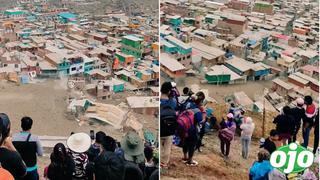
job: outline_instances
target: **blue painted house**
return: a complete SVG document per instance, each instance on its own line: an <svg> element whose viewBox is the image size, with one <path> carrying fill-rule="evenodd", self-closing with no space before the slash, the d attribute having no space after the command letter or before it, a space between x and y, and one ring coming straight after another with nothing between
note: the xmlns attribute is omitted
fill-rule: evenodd
<svg viewBox="0 0 320 180"><path fill-rule="evenodd" d="M77 16L75 14L68 12L62 12L58 14L58 17L61 23L76 23L77 19Z"/></svg>
<svg viewBox="0 0 320 180"><path fill-rule="evenodd" d="M174 45L163 39L161 39L161 45L162 51L170 54L172 53L176 53L178 50L178 48Z"/></svg>
<svg viewBox="0 0 320 180"><path fill-rule="evenodd" d="M191 54L192 53L192 49L191 45L187 44L176 38L172 36L166 36L165 38L168 42L176 47L177 52L183 55Z"/></svg>
<svg viewBox="0 0 320 180"><path fill-rule="evenodd" d="M90 58L86 56L83 57L84 65L84 73L86 73L94 69L95 61L95 60Z"/></svg>

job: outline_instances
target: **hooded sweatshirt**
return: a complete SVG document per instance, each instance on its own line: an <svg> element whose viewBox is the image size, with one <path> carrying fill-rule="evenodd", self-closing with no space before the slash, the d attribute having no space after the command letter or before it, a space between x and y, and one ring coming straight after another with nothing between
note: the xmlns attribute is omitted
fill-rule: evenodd
<svg viewBox="0 0 320 180"><path fill-rule="evenodd" d="M255 162L251 168L250 169L250 175L252 178L252 180L259 180L265 178L263 177L267 177L269 172L273 170L273 168L270 163L270 161L266 160L265 160L261 162Z"/></svg>
<svg viewBox="0 0 320 180"><path fill-rule="evenodd" d="M255 126L255 124L253 123L251 118L246 118L246 119L245 123L241 124L240 129L242 129L241 134L242 137L251 137L253 133Z"/></svg>

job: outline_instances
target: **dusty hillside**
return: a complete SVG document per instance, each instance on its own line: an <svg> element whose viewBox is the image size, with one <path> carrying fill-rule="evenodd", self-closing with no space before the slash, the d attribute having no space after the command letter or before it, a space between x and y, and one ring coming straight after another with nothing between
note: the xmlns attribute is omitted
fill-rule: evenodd
<svg viewBox="0 0 320 180"><path fill-rule="evenodd" d="M182 163L182 149L177 147L173 147L171 159L171 164L170 169L162 171L162 179L166 180L179 179L194 179L205 180L209 179L216 180L244 180L248 179L248 172L250 167L256 159L256 156L259 150L259 138L261 137L262 125L262 114L247 112L247 116L251 116L256 124L256 127L253 140L251 144L249 158L245 161L241 156L241 146L240 137L236 136L232 143L231 142L230 156L227 160L220 156L220 143L217 134L217 129L212 133L206 134L204 141L205 146L202 153L196 152L194 158L200 164L196 167L189 167ZM266 117L266 130L265 137L268 133L274 126L272 123L273 118L278 114L276 113L267 112ZM211 105L215 110L215 114L219 121L226 112L226 105ZM313 140L313 130L310 137L312 139L309 146L312 146ZM302 141L300 130L298 141ZM313 169L317 169L315 165Z"/></svg>

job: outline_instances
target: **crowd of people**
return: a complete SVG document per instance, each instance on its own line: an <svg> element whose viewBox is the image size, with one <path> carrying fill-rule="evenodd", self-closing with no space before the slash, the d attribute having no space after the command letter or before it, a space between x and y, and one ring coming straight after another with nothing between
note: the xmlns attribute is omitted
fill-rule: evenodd
<svg viewBox="0 0 320 180"><path fill-rule="evenodd" d="M161 160L160 166L165 169L169 167L170 163L170 157L172 144L182 148L183 155L182 162L189 166L197 166L198 162L194 160L194 153L197 149L201 153L202 139L207 129L212 130L213 126L219 127L217 132L220 143L221 156L225 159L229 158L231 144L237 134L239 134L242 148L242 158L248 160L249 156L251 140L255 127L254 119L246 115L246 111L240 107L237 107L235 103L231 102L229 110L219 123L213 115L213 109L206 107L206 97L202 91L194 93L187 86L183 90L183 94L180 94L174 82L164 82L161 87L160 108L160 138ZM258 154L258 159L252 166L249 171L249 179L258 180L263 178L282 177L286 179L285 175L271 167L269 160L270 154L275 151L278 147L294 142L298 143L297 136L302 126L302 135L303 139L302 146L308 147L309 143L310 132L314 127L314 137L313 152L316 153L319 145L319 111L314 102L311 96L305 96L305 98L297 98L294 107L284 106L280 114L272 120L276 127L270 131L270 136L265 139L261 137L260 144L260 150Z"/></svg>
<svg viewBox="0 0 320 180"><path fill-rule="evenodd" d="M71 133L65 144L63 143L56 143L50 156L50 163L43 169L44 179L55 180L129 180L133 179L142 180L159 180L159 172L158 168L159 162L159 155L155 147L149 143L143 141L141 137L133 130L129 130L119 143L112 137L105 133L100 131L90 136L86 133ZM37 156L43 156L44 152L41 142L38 137L31 132L33 121L30 117L23 117L21 120L21 132L11 135L11 123L9 118L5 113L0 113L0 180L40 180Z"/></svg>

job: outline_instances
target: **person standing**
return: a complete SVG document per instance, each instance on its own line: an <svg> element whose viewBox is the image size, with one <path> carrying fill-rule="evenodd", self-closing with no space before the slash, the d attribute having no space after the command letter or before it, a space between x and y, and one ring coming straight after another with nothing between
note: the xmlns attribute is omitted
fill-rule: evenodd
<svg viewBox="0 0 320 180"><path fill-rule="evenodd" d="M70 155L75 163L75 166L73 174L73 180L87 180L86 168L89 162L87 152L91 145L91 139L89 135L85 133L74 133L67 139L68 155Z"/></svg>
<svg viewBox="0 0 320 180"><path fill-rule="evenodd" d="M205 94L201 91L200 91L196 93L196 95L192 111L194 112L194 115L195 125L199 131L198 133L197 142L196 149L200 152L202 152L201 148L202 144L202 140L205 134L206 115L206 112L204 106L203 108L203 103L205 99Z"/></svg>
<svg viewBox="0 0 320 180"><path fill-rule="evenodd" d="M29 117L23 117L21 120L21 125L22 131L19 133L13 135L13 144L19 153L26 164L27 168L27 174L24 178L24 179L29 180L38 180L39 178L37 162L37 155L39 156L43 156L43 149L39 139L36 135L31 134L32 124L33 126L33 120Z"/></svg>
<svg viewBox="0 0 320 180"><path fill-rule="evenodd" d="M313 153L316 154L317 150L317 149L319 146L319 108L317 114L315 118L314 133L314 140Z"/></svg>
<svg viewBox="0 0 320 180"><path fill-rule="evenodd" d="M50 164L48 167L47 176L50 180L72 179L74 170L75 168L75 164L71 156L67 154L66 147L61 143L59 143L54 146L53 151L50 156L51 163Z"/></svg>
<svg viewBox="0 0 320 180"><path fill-rule="evenodd" d="M290 143L292 135L293 135L294 131L294 119L290 114L290 107L288 106L284 106L282 110L282 113L277 116L274 120L273 123L276 124L276 130L278 131L280 139L281 139L284 145L287 144L287 140Z"/></svg>
<svg viewBox="0 0 320 180"><path fill-rule="evenodd" d="M233 115L232 113L228 113L227 116L227 120L225 121L224 119L220 124L220 128L218 136L219 136L220 141L221 145L220 143L221 152L224 157L228 158L230 150L231 141L233 140L236 128L236 125L233 119Z"/></svg>
<svg viewBox="0 0 320 180"><path fill-rule="evenodd" d="M305 113L305 109L303 108L304 102L305 101L301 98L297 98L296 101L296 105L295 107L291 109L291 113L290 113L294 119L294 131L292 137L292 142L296 142L297 135L300 129L302 120L304 119Z"/></svg>
<svg viewBox="0 0 320 180"><path fill-rule="evenodd" d="M251 139L255 126L251 117L247 117L244 121L240 126L241 132L241 136L242 152L242 156L244 159L248 159L249 154L249 150Z"/></svg>
<svg viewBox="0 0 320 180"><path fill-rule="evenodd" d="M10 173L14 178L16 180L22 180L25 175L27 174L26 167L21 157L17 151L16 150L12 142L10 135L10 131L11 123L8 116L4 113L0 113L0 161L1 167L10 172Z"/></svg>
<svg viewBox="0 0 320 180"><path fill-rule="evenodd" d="M90 147L88 151L88 157L90 162L94 161L95 158L98 157L98 156L100 152L100 145L101 147L102 139L107 135L104 132L100 131L96 133L95 137L95 141Z"/></svg>
<svg viewBox="0 0 320 180"><path fill-rule="evenodd" d="M104 179L113 180L121 180L123 176L125 167L125 159L121 156L120 156L115 153L116 147L116 140L109 136L104 136L102 139L101 143L99 156L95 159L93 165L94 163L93 171L94 177L93 175L92 179L99 180L106 180ZM133 138L134 143L135 142L136 138Z"/></svg>
<svg viewBox="0 0 320 180"><path fill-rule="evenodd" d="M279 136L277 130L273 129L272 129L269 134L269 136L264 142L261 146L260 144L260 148L264 148L265 149L271 154L281 145L281 143L279 139Z"/></svg>
<svg viewBox="0 0 320 180"><path fill-rule="evenodd" d="M164 82L161 87L160 108L160 143L161 157L161 161L160 166L163 168L167 168L169 164L171 151L172 141L173 136L175 132L177 124L176 110L177 104L174 98L170 96L173 87L172 86L171 82Z"/></svg>
<svg viewBox="0 0 320 180"><path fill-rule="evenodd" d="M254 162L254 163L250 169L249 172L249 180L261 180L268 179L269 173L274 169L271 165L269 159L270 159L270 155L269 152L263 149L259 151L258 156L258 161Z"/></svg>
<svg viewBox="0 0 320 180"><path fill-rule="evenodd" d="M305 96L304 100L305 104L305 114L303 122L303 132L302 130L303 136L303 141L304 139L302 146L307 147L309 143L309 138L310 132L314 123L314 120L316 115L317 109L315 105L311 96Z"/></svg>

